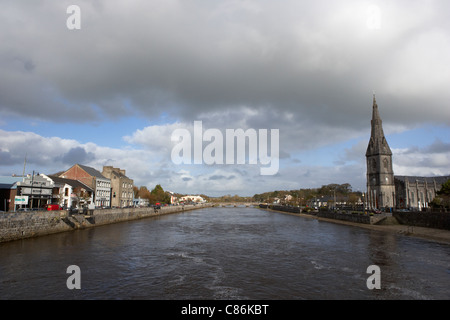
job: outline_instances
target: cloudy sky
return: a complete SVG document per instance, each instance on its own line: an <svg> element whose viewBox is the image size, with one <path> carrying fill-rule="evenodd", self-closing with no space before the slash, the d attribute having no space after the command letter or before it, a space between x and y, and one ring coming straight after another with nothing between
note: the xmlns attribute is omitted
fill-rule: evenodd
<svg viewBox="0 0 450 320"><path fill-rule="evenodd" d="M100 171L105 164L123 168L137 186L145 185L151 189L157 184L170 191L217 196L228 194L250 195L267 191L317 187L331 183L350 183L354 190L364 190L366 169L364 156L369 137L373 95L375 91L385 133L394 155L394 174L399 175L450 175L450 1L434 1L383 1L217 0L154 0L112 1L0 0L0 175L22 174L26 157L26 174L35 171L49 174L64 170L76 163L92 166ZM177 142L170 139L176 129L193 131L194 121L201 121L203 132L209 129L225 134L227 129L279 131L279 169L275 175L261 175L262 164L208 164L174 163L171 153ZM79 6L80 16L66 9L71 5ZM211 143L204 140L202 150Z"/></svg>

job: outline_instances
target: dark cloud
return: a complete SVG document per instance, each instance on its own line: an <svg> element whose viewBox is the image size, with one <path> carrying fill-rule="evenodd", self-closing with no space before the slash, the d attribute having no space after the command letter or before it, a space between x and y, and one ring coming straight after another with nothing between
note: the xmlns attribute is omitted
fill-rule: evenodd
<svg viewBox="0 0 450 320"><path fill-rule="evenodd" d="M2 166L7 166L16 164L16 163L18 159L14 158L11 154L10 152L2 151L0 149L0 162Z"/></svg>
<svg viewBox="0 0 450 320"><path fill-rule="evenodd" d="M439 139L438 139L430 145L431 146L426 147L424 151L428 153L446 153L450 152L450 143L446 143L442 141Z"/></svg>
<svg viewBox="0 0 450 320"><path fill-rule="evenodd" d="M67 2L44 1L34 4L13 3L4 8L0 25L4 34L1 47L0 66L8 71L0 76L2 87L0 102L3 112L27 114L39 118L69 121L91 121L103 117L118 117L136 111L152 118L164 112L188 121L226 109L240 111L244 105L258 115L274 109L281 116L268 118L272 126L281 127L285 122L282 117L289 114L293 123L337 130L345 126L358 130L366 129L372 89L378 91L388 121L408 124L425 121L448 123L448 111L442 111L442 102L450 99L444 85L448 79L449 48L443 40L448 39L448 23L443 14L449 5L444 1L436 1L433 6L405 1L379 4L383 18L380 30L367 30L367 6L357 1L333 2L317 2L286 1L281 5L274 1L164 2L143 2L139 5L78 1L82 14L82 30L70 31L65 27ZM11 16L20 14L21 19L27 21L28 29L17 28ZM232 124L234 112L230 116L215 120ZM420 90L424 77L429 80L425 90ZM253 115L246 115L250 125L257 125L253 119ZM427 60L428 69L415 68ZM299 127L294 125L291 130L298 133ZM416 51L416 42L422 45Z"/></svg>
<svg viewBox="0 0 450 320"><path fill-rule="evenodd" d="M61 156L60 159L64 164L72 165L76 163L82 164L91 162L95 159L95 155L91 152L86 152L86 150L82 147L74 147L76 148L72 148L66 153Z"/></svg>

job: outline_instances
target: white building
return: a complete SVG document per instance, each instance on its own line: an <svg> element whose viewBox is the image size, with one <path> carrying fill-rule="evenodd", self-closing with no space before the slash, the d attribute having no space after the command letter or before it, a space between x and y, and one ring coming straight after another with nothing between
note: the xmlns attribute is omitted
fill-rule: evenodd
<svg viewBox="0 0 450 320"><path fill-rule="evenodd" d="M103 176L100 172L93 168L79 164L75 164L71 168L59 175L59 177L81 181L81 182L89 187L94 190L94 196L95 206L100 207L111 207L111 180Z"/></svg>
<svg viewBox="0 0 450 320"><path fill-rule="evenodd" d="M33 172L33 175L28 175L24 177L22 182L17 182L17 195L25 196L29 198L29 203L27 204L29 208L42 208L47 204L51 203L54 184L50 181L40 175Z"/></svg>
<svg viewBox="0 0 450 320"><path fill-rule="evenodd" d="M206 201L203 197L195 195L187 195L189 196L184 196L179 198L179 202L183 202L187 203L191 202L198 203L205 203Z"/></svg>
<svg viewBox="0 0 450 320"><path fill-rule="evenodd" d="M86 185L79 181L70 179L61 178L57 176L49 175L51 176L41 175L51 182L55 185L54 186L53 198L52 203L58 203L61 207L66 208L74 208L91 207L94 203L93 197L94 193L92 189Z"/></svg>

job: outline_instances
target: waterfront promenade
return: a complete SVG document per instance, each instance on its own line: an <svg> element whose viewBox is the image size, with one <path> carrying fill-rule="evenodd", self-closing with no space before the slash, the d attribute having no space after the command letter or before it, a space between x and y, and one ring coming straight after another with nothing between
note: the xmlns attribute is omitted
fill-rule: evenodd
<svg viewBox="0 0 450 320"><path fill-rule="evenodd" d="M0 215L0 242L3 242L68 231L145 218L155 216L181 212L209 207L214 207L219 208L218 204L207 203L207 204L176 206L169 206L156 210L152 208L99 209L94 211L89 215L80 214L68 215L66 211L19 212ZM388 232L408 236L412 236L444 243L450 244L450 230L414 226L398 223L393 217L379 224L371 224L321 217L317 215L302 213L297 213L268 209L264 209L280 213L293 215L309 219L315 219L326 222L349 225L357 227Z"/></svg>
<svg viewBox="0 0 450 320"><path fill-rule="evenodd" d="M389 222L378 224L369 224L335 219L322 217L316 215L304 213L294 213L283 211L268 209L264 209L280 213L303 217L310 219L316 219L320 221L348 225L373 230L388 232L408 236L416 237L448 244L450 244L450 230L414 226L401 224L396 222L395 218L389 219Z"/></svg>
<svg viewBox="0 0 450 320"><path fill-rule="evenodd" d="M115 223L128 221L174 213L181 213L185 211L193 210L210 207L210 204L200 204L196 205L164 206L158 209L152 207L134 208L101 209L89 210L74 214L66 210L50 211L39 211L17 212L8 213L0 215L0 242L5 242L69 231L88 228Z"/></svg>

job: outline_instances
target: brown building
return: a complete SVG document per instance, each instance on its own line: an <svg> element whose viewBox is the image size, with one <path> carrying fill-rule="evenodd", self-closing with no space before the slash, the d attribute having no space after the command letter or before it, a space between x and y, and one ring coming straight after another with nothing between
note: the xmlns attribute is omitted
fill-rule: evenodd
<svg viewBox="0 0 450 320"><path fill-rule="evenodd" d="M62 178L77 180L80 181L84 184L91 188L94 192L94 202L96 207L111 207L111 180L102 175L99 171L93 168L78 164L76 164L58 176Z"/></svg>
<svg viewBox="0 0 450 320"><path fill-rule="evenodd" d="M111 207L126 207L133 205L134 192L133 194L133 180L127 177L125 170L119 168L115 168L111 166L104 166L103 168L102 175L111 180Z"/></svg>

